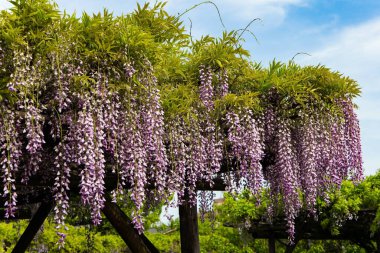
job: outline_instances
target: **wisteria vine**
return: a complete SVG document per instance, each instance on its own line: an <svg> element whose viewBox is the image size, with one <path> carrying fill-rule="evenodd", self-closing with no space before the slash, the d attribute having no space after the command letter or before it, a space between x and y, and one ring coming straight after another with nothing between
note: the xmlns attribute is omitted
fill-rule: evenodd
<svg viewBox="0 0 380 253"><path fill-rule="evenodd" d="M145 212L152 205L168 200L173 194L177 195L177 206L187 202L195 206L199 200L202 219L212 206L213 192L197 191L199 183L213 190L215 179L223 178L229 192L246 187L258 198L264 189L269 190L273 208L283 207L290 241L295 239L295 219L302 208L308 209L310 215L317 216L316 201L318 197L326 198L326 190L340 186L346 178L359 182L363 177L359 124L353 101L355 90L347 93L345 88L330 96L323 94L335 89L323 87L325 80L307 80L307 85L317 85L310 92L323 92L298 98L308 92L293 92L294 87L287 88L280 77L273 78L277 71L264 71L246 62L236 50L236 43L229 49L234 53L225 59L209 59L214 55L207 52L213 45L204 46L205 53L198 48L192 52L194 57L181 53L177 60L186 62L184 68L172 70L172 58L160 56L167 51L172 55L180 53L163 42L165 49L154 55L155 49L145 50L143 45L162 42L161 38L142 37L152 40L136 45L115 45L108 47L90 36L89 27L80 28L89 38L80 42L81 36L62 32L72 29L59 22L49 33L63 33L53 38L56 44L44 49L45 42L54 43L49 40L37 43L32 39L11 45L0 36L0 174L2 181L5 217L15 216L19 186L34 189L35 178L52 189L52 194L55 201L54 216L61 247L65 237L65 217L69 214L70 192L75 188L83 205L89 207L93 224L98 226L102 220L101 211L110 192L114 201L122 199L132 203L132 220L137 232L143 233ZM121 44L130 42L127 35L114 41ZM167 62L166 70L156 64ZM227 47L229 43L221 44L216 40L215 45ZM116 23L117 29L121 30L122 23ZM113 186L107 186L107 182L114 182ZM303 77L300 83L310 77ZM87 22L77 22L81 26ZM284 68L278 75L288 70ZM340 77L333 77L348 82ZM182 73L183 69L190 73Z"/></svg>

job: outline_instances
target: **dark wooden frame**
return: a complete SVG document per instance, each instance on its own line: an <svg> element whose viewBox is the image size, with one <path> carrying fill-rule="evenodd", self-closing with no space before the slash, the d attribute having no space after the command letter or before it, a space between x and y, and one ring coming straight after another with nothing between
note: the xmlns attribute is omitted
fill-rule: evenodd
<svg viewBox="0 0 380 253"><path fill-rule="evenodd" d="M359 245L364 248L369 252L380 252L380 234L371 234L370 227L375 217L375 210L361 210L358 215L358 219L345 222L339 235L333 235L327 230L321 227L320 223L309 217L301 214L296 221L296 236L295 244L287 246L286 252L290 253L293 251L298 241L306 239L309 240L349 240ZM19 210L16 214L16 219L20 219L31 218L29 225L15 246L13 252L25 252L33 238L41 226L54 205L54 201L52 199L50 187L43 186L34 191L25 191L18 196ZM102 211L128 246L132 252L151 253L159 252L155 246L142 234L140 235L134 228L130 218L107 196L105 205ZM198 222L197 207L185 200L179 208L181 246L181 251L185 253L199 253L200 251L198 228ZM249 231L254 238L263 239L268 239L268 247L270 253L275 253L275 240L287 239L286 224L281 217L278 220L271 224L258 221L252 221L252 226ZM212 189L208 183L198 182L197 187L198 190L225 190L225 185L220 177L216 177ZM73 176L72 181L70 195L76 195L79 191L77 184L79 182L77 178ZM40 203L38 210L34 215L27 208L29 204ZM114 180L110 176L108 181L106 181L107 191L111 190ZM33 179L29 186L33 186ZM372 244L375 240L376 245ZM0 209L0 213L4 210Z"/></svg>
<svg viewBox="0 0 380 253"><path fill-rule="evenodd" d="M339 234L332 234L329 229L322 226L320 221L308 216L307 214L302 214L297 217L295 226L296 230L296 236L294 244L287 243L286 248L286 253L292 253L298 242L302 240L345 240L353 242L366 250L366 252L380 252L380 233L371 233L371 226L376 216L376 210L360 210L355 219L347 220L343 223L339 230ZM268 239L268 244L269 252L274 253L275 251L275 240L279 241L283 239L288 239L287 229L285 220L280 217L272 223L269 223L257 220L251 221L251 226L248 231L252 236L253 238L262 239ZM231 226L231 224L226 224L227 226Z"/></svg>

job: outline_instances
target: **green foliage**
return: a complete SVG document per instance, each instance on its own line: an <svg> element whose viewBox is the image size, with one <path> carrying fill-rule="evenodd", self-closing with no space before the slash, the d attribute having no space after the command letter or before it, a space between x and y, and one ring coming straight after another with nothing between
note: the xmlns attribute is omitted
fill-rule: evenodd
<svg viewBox="0 0 380 253"><path fill-rule="evenodd" d="M68 225L69 230L67 232L68 236L66 239L64 248L60 250L58 249L56 244L57 242L54 222L49 219L44 222L42 230L38 232L31 245L28 250L28 252L87 252L102 252L106 253L113 252L125 252L127 248L123 240L117 235L115 231L111 234L100 234L86 226L79 226L75 227L71 225ZM17 241L29 222L23 219L22 221L6 223L0 223L0 252L11 252Z"/></svg>
<svg viewBox="0 0 380 253"><path fill-rule="evenodd" d="M254 252L250 246L253 244L252 241L243 234L240 234L236 228L224 227L222 223L218 222L211 224L207 221L204 223L200 223L199 230L200 236L201 252L216 252L231 253L235 252L248 253Z"/></svg>
<svg viewBox="0 0 380 253"><path fill-rule="evenodd" d="M11 251L13 247L16 243L21 235L23 231L26 227L27 225L27 221L20 221L18 222L7 222L9 223L1 222L0 225L0 251L1 253L6 252L11 252Z"/></svg>
<svg viewBox="0 0 380 253"><path fill-rule="evenodd" d="M259 206L256 198L247 191L245 191L238 196L234 196L230 194L224 194L224 201L223 205L215 206L216 210L220 216L222 222L236 225L249 220L253 219L257 219L264 215L268 207L268 199L263 192L263 197Z"/></svg>
<svg viewBox="0 0 380 253"><path fill-rule="evenodd" d="M324 212L320 215L321 221L322 226L326 228L330 228L331 233L336 235L339 234L339 228L342 222L356 214L362 207L361 194L360 189L356 187L351 181L344 181L342 184L341 189L333 191L329 194L329 202L327 203L321 199L318 202L320 206L320 210Z"/></svg>
<svg viewBox="0 0 380 253"><path fill-rule="evenodd" d="M180 237L179 232L175 232L167 234L155 233L148 233L150 232L146 233L146 234L148 238L155 246L159 251L163 253L176 252L180 252Z"/></svg>
<svg viewBox="0 0 380 253"><path fill-rule="evenodd" d="M372 225L372 232L376 232L380 226L380 212L379 208L380 202L380 171L372 176L368 176L364 181L357 185L350 181L344 181L339 189L329 189L325 198L319 198L317 201L317 211L322 226L329 229L334 234L339 234L339 227L348 219L353 219L359 210L377 210L377 215ZM225 223L237 225L250 220L258 220L267 215L268 203L267 192L263 191L260 204L257 203L257 199L246 191L236 197L229 194L225 194L225 202L220 206L215 207L221 216L221 220ZM280 205L275 216L282 215L281 205Z"/></svg>
<svg viewBox="0 0 380 253"><path fill-rule="evenodd" d="M297 246L293 252L296 253L326 253L335 252L356 253L365 253L366 251L359 246L351 243L347 241L341 241L325 240L321 241L317 240L313 241L303 241L299 242Z"/></svg>
<svg viewBox="0 0 380 253"><path fill-rule="evenodd" d="M212 224L208 220L203 223L199 221L199 233L201 249L201 252L230 253L247 253L256 252L254 247L262 249L266 247L265 242L252 240L248 235L240 233L237 228L225 227L219 220ZM178 220L174 220L173 223L168 226L163 225L159 230L160 233L147 233L148 237L157 248L162 252L180 252L180 244L179 225ZM262 250L257 252L263 252ZM168 231L163 233L163 231Z"/></svg>
<svg viewBox="0 0 380 253"><path fill-rule="evenodd" d="M225 31L219 39L206 35L197 40L193 40L186 30L180 18L168 14L165 10L165 2L139 4L134 12L116 17L107 10L93 15L83 13L81 17L59 12L57 5L47 0L15 0L11 9L0 12L0 44L5 51L9 53L15 50L30 51L33 55L33 62L41 61L43 67L47 55L56 54L64 54L69 61L79 61L94 66L107 66L111 73L120 73L125 62L133 63L138 70L146 66L146 58L152 63L158 82L163 88L161 92L167 115L187 113L193 110L198 84L199 67L203 65L211 68L215 71L226 70L228 74L231 94L216 103L216 111L223 112L226 106L233 107L247 106L254 111L260 111L260 97L264 97L269 90L276 89L282 98L281 105L285 112L316 106L324 108L334 104L338 98L359 96L360 90L356 82L323 66L313 66L301 67L292 62L285 64L273 61L267 69L258 64L251 62L249 52L243 48L240 30ZM12 68L12 61L6 62L6 72L0 71L0 99L12 97L4 87ZM88 78L85 74L70 88L77 91L92 88ZM110 85L116 89L126 89L124 79ZM190 94L189 98L183 98L184 87Z"/></svg>
<svg viewBox="0 0 380 253"><path fill-rule="evenodd" d="M237 196L226 194L224 203L215 207L216 220L212 222L206 220L203 224L199 220L199 229L201 252L249 253L254 252L268 252L267 241L255 239L245 232L244 225L251 220L260 219L267 214L268 197L266 191L262 192L261 203L247 191ZM65 248L60 251L56 245L56 236L54 226L51 218L45 221L43 229L32 242L29 252L34 252L38 249L47 249L51 252L125 252L126 248L125 244L105 218L102 225L96 228L81 224L90 224L87 210L79 206L72 206L72 210L67 220L68 228ZM377 216L372 226L373 232L378 230L380 217L379 213L380 195L380 170L376 175L370 176L358 185L348 181L344 181L340 189L331 189L328 195L329 202L319 199L317 207L321 222L335 234L339 233L339 225L352 215L363 209L377 210ZM158 223L162 205L155 209L150 211L145 219L148 228L154 228L157 232L146 232L147 236L161 252L180 252L179 220L174 220L168 225ZM294 252L310 252L314 253L341 252L366 252L358 246L345 241L332 241L300 241ZM0 223L0 252L10 252L23 231L27 225L27 220L18 222ZM282 244L276 242L276 252L284 252L285 248ZM123 210L128 214L131 206L124 206ZM226 223L233 227L225 227ZM280 211L275 215L282 215Z"/></svg>
<svg viewBox="0 0 380 253"><path fill-rule="evenodd" d="M318 200L318 205L320 209L321 224L325 227L330 229L333 234L339 234L339 226L348 218L353 219L359 210L377 210L377 215L371 227L372 232L378 231L380 224L380 211L379 207L380 203L380 171L375 174L375 175L369 176L362 182L356 186L350 181L344 181L340 189L332 190L328 195L329 202L327 202L321 199Z"/></svg>
<svg viewBox="0 0 380 253"><path fill-rule="evenodd" d="M32 65L40 60L42 67L50 66L46 68L46 76L50 77L52 64L60 66L59 57L46 57L60 53L70 62L83 61L84 65L97 66L107 68L110 74L115 76L123 71L123 64L132 62L137 71L143 72L147 59L151 63L160 86L161 100L167 120L173 117L193 118L194 109L200 106L198 94L199 66L204 65L216 72L224 70L228 73L230 94L216 101L215 117L219 117L228 109L245 107L259 113L265 105L268 93L274 90L281 96L280 105L284 113L294 115L299 109L308 110L312 107L333 110L336 100L345 97L353 98L360 94L360 89L355 81L323 66L312 66L302 67L292 62L286 64L273 61L267 69L251 61L249 52L242 47L241 33L237 31L225 31L219 39L206 35L197 40L191 38L179 17L169 15L165 10L165 3L161 3L138 5L134 12L116 17L107 10L93 15L83 13L80 17L59 12L57 5L48 0L14 0L12 9L0 11L0 46L9 58L1 59L3 65L0 69L0 101L17 99L17 95L5 88L14 67L11 56L18 50L32 54ZM245 192L239 197L226 195L224 205L217 208L218 215L213 230L208 222L200 225L200 238L203 252L251 252L264 250L266 246L262 241L248 240L240 230L222 226L226 221L235 224L240 222L261 217L268 208L264 190L262 201L258 206L256 198ZM320 199L319 206L323 211L322 223L338 234L337 224L362 208L378 208L380 195L379 173L357 186L345 181L340 191L333 191L329 194L331 205ZM124 246L120 238L115 235L107 221L93 232L82 226L70 227L64 252L86 252L90 246L85 242L93 242L97 252L122 251ZM179 252L179 238L178 231L164 235L157 233L147 233L152 241L164 252ZM0 250L14 244L26 222L16 223L0 223L0 240L3 244ZM54 253L56 239L52 223L48 221L45 225L45 232L40 234L34 245L44 243ZM94 81L90 76L84 74L71 83L70 91L80 92L84 90L93 89ZM139 81L113 78L112 88L128 93L130 83ZM159 220L160 207L149 211L145 219L147 227L153 226ZM86 220L86 214L79 211L79 215L68 217L68 222L77 225ZM372 230L377 231L380 221L379 211ZM171 224L173 228L178 228L178 224ZM310 252L323 252L316 249ZM127 213L130 207L125 206Z"/></svg>
<svg viewBox="0 0 380 253"><path fill-rule="evenodd" d="M168 85L163 87L161 91L162 93L162 105L166 114L166 119L174 118L178 116L182 116L186 121L193 112L193 109L196 105L199 100L196 92L192 86L186 85L179 85L175 87Z"/></svg>
<svg viewBox="0 0 380 253"><path fill-rule="evenodd" d="M369 176L363 181L357 185L350 181L344 181L339 189L329 189L325 198L319 198L316 206L319 217L318 219L323 227L330 230L333 235L338 235L340 232L340 227L349 219L354 219L359 210L376 210L377 214L375 219L372 224L371 231L373 233L378 232L380 225L380 171L373 176ZM267 192L262 193L261 203L259 205L256 198L247 192L244 192L237 196L226 194L224 204L216 207L217 212L220 216L219 219L225 224L229 224L236 227L241 226L252 220L260 220L267 217L268 201ZM294 252L305 252L305 248L309 248L308 252L336 252L346 248L345 252L364 252L359 246L353 245L346 242L322 241L317 241L310 244L301 243ZM283 215L281 205L276 210L275 217Z"/></svg>

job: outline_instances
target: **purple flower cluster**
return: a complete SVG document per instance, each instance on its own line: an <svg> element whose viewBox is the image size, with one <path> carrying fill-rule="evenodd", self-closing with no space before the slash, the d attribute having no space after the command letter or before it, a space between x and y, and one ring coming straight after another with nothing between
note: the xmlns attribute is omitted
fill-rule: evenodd
<svg viewBox="0 0 380 253"><path fill-rule="evenodd" d="M186 129L185 131L187 136L185 138L188 142L188 155L186 177L185 183L187 184L187 190L189 197L189 203L196 205L196 195L197 197L196 185L197 181L203 179L208 167L207 158L207 151L205 150L207 141L203 135L202 135L200 123L197 119L191 119L191 123L188 125L186 125Z"/></svg>
<svg viewBox="0 0 380 253"><path fill-rule="evenodd" d="M141 82L148 88L148 90L144 98L144 103L141 107L140 114L142 127L143 141L147 154L147 166L148 179L152 182L155 187L155 195L156 200L165 197L166 177L167 167L168 161L164 144L165 133L164 122L164 112L160 103L160 98L159 91L157 88L157 81L151 70L146 73L150 75L141 78Z"/></svg>
<svg viewBox="0 0 380 253"><path fill-rule="evenodd" d="M200 214L200 218L203 223L204 223L206 214L207 214L211 217L208 218L213 219L214 217L213 204L215 195L213 191L200 191L198 194L198 195L200 206L199 210Z"/></svg>
<svg viewBox="0 0 380 253"><path fill-rule="evenodd" d="M178 118L171 121L168 134L170 167L168 180L170 190L177 192L178 199L178 203L182 203L186 192L189 195L189 203L196 204L196 183L201 180L212 184L213 177L220 169L222 151L221 142L215 139L215 132L210 131L213 128L208 128L208 131L202 131L201 122L195 118L191 118L189 123L183 120Z"/></svg>
<svg viewBox="0 0 380 253"><path fill-rule="evenodd" d="M58 244L58 248L60 249L64 247L65 240L66 236L66 234L59 232L57 232L57 234L59 237L59 239L57 243Z"/></svg>
<svg viewBox="0 0 380 253"><path fill-rule="evenodd" d="M298 174L300 178L299 180L301 184L305 194L305 202L306 206L310 212L314 215L316 214L315 205L318 193L317 191L318 183L318 162L317 158L318 152L317 148L318 144L316 124L315 119L311 116L301 114L301 125L298 133L297 153L299 165L299 170Z"/></svg>
<svg viewBox="0 0 380 253"><path fill-rule="evenodd" d="M125 75L127 78L131 78L135 73L136 71L133 67L131 63L125 63L124 65L124 69Z"/></svg>
<svg viewBox="0 0 380 253"><path fill-rule="evenodd" d="M358 118L354 110L353 102L349 100L341 100L340 102L344 116L344 125L345 143L347 147L347 154L348 164L350 171L350 177L356 182L360 182L363 178L362 155L361 147L360 127Z"/></svg>
<svg viewBox="0 0 380 253"><path fill-rule="evenodd" d="M80 173L81 178L80 191L82 203L86 205L91 203L91 200L94 182L96 162L95 159L95 140L94 128L95 130L94 119L92 113L91 102L86 99L82 110L78 116L78 121L77 134L79 137L80 142L78 144L78 163L84 165L84 167Z"/></svg>
<svg viewBox="0 0 380 253"><path fill-rule="evenodd" d="M69 192L70 175L71 171L69 163L71 155L70 152L70 142L65 144L65 141L61 141L55 148L56 155L54 163L57 173L54 182L53 193L54 191L54 199L56 204L54 208L54 219L56 223L57 234L60 235L59 245L63 247L65 234L59 231L62 226L66 230L65 223L65 218L68 213L69 203L68 190Z"/></svg>
<svg viewBox="0 0 380 253"><path fill-rule="evenodd" d="M82 110L78 114L78 119L74 120L69 114L67 118L62 116L61 120L70 124L66 134L59 132L57 137L61 140L55 148L56 155L54 164L57 172L53 190L56 203L55 212L55 219L58 231L63 226L69 204L67 192L69 189L69 181L71 170L71 166L78 166L82 167L80 174L81 179L80 188L82 203L91 207L91 217L95 226L101 222L101 216L100 212L104 204L104 186L105 162L103 144L105 136L104 131L104 122L101 105L98 104L93 97L84 96L79 98L83 100Z"/></svg>
<svg viewBox="0 0 380 253"><path fill-rule="evenodd" d="M330 153L331 161L331 169L332 169L330 174L332 183L333 183L339 186L343 180L347 177L348 167L347 154L346 152L344 131L343 122L336 118L331 123L331 144L331 155Z"/></svg>
<svg viewBox="0 0 380 253"><path fill-rule="evenodd" d="M200 119L198 128L200 136L198 146L199 144L199 157L201 165L200 172L200 179L204 181L209 182L211 187L213 183L213 177L220 169L223 157L223 144L220 127L218 125L216 120L211 116L214 109L214 104L213 100L218 96L224 96L228 92L227 74L221 77L222 81L218 86L214 88L212 83L213 79L213 73L209 67L205 69L202 65L199 72L200 85L199 94L201 100L207 109L205 112L200 112L199 119ZM227 90L225 90L226 86Z"/></svg>
<svg viewBox="0 0 380 253"><path fill-rule="evenodd" d="M214 93L214 89L212 84L213 74L210 68L206 68L203 66L201 66L199 71L200 81L199 94L200 92L200 98L207 110L212 110L212 109L214 105L213 99Z"/></svg>
<svg viewBox="0 0 380 253"><path fill-rule="evenodd" d="M272 202L275 203L278 196L282 199L288 224L288 231L290 240L294 240L294 220L301 206L298 190L304 192L304 203L311 215L316 215L315 204L318 196L325 197L326 190L332 187L340 187L342 181L349 176L358 181L362 179L362 172L360 140L360 131L356 115L353 110L352 102L341 102L337 104L342 108L343 117L338 114L327 111L309 110L301 111L298 118L293 120L281 119L272 106L268 106L265 116L263 116L265 148L269 155L274 155L274 164L267 167L265 175L271 190Z"/></svg>
<svg viewBox="0 0 380 253"><path fill-rule="evenodd" d="M316 165L317 183L317 195L323 196L326 189L331 185L333 181L332 179L335 172L333 163L334 163L333 156L334 158L333 148L336 143L332 141L333 134L332 133L333 128L331 126L332 122L333 122L331 117L322 117L322 113L316 111L314 118L315 119L314 124L315 124L314 128L315 132L313 138L315 138L315 152L314 157ZM313 183L309 184L309 187L314 184ZM311 188L309 191L313 191Z"/></svg>
<svg viewBox="0 0 380 253"><path fill-rule="evenodd" d="M0 71L2 71L2 69L1 69L4 64L4 60L5 56L3 48L2 49L1 45L2 44L0 40Z"/></svg>
<svg viewBox="0 0 380 253"><path fill-rule="evenodd" d="M17 131L19 123L17 117L13 111L7 110L1 111L0 132L0 157L1 175L4 186L3 187L3 193L2 195L6 200L4 205L5 209L5 218L14 217L17 201L17 196L15 183L16 177L15 179L16 173L19 169L19 166L22 155L22 144L20 140L20 136L18 131Z"/></svg>
<svg viewBox="0 0 380 253"><path fill-rule="evenodd" d="M300 207L300 202L297 190L299 186L298 177L298 172L299 170L295 153L292 144L290 123L284 120L278 122L276 146L277 146L277 151L275 163L273 167L273 176L272 180L277 180L278 187L283 197L285 213L288 227L288 232L290 241L294 241L295 229L295 222L294 222Z"/></svg>
<svg viewBox="0 0 380 253"><path fill-rule="evenodd" d="M105 177L105 166L106 162L104 152L103 144L106 138L105 133L106 124L103 115L103 109L101 104L95 104L95 114L96 116L95 121L94 138L94 142L95 150L94 148L95 160L94 181L92 195L91 214L92 220L95 226L101 224L101 209L103 209L105 200L104 194L105 188L105 183L104 179Z"/></svg>
<svg viewBox="0 0 380 253"><path fill-rule="evenodd" d="M143 141L142 128L139 115L135 109L136 104L134 100L131 100L125 111L119 114L118 121L123 122L120 126L118 137L118 148L115 154L118 166L120 167L119 171L121 186L130 185L131 189L131 193L130 196L136 208L137 212L135 211L137 216L143 206L145 199L145 186L147 182L146 170L147 164L146 152ZM136 228L142 231L142 219L134 219Z"/></svg>
<svg viewBox="0 0 380 253"><path fill-rule="evenodd" d="M168 141L170 149L169 150L169 167L170 165L168 180L168 184L170 192L177 192L177 196L180 204L184 198L186 186L186 178L188 174L187 169L188 162L190 158L187 140L188 139L186 126L183 119L176 119L171 122L170 126L168 126Z"/></svg>
<svg viewBox="0 0 380 253"><path fill-rule="evenodd" d="M54 99L56 103L56 110L61 114L63 110L67 110L72 103L70 93L70 86L75 76L81 76L83 73L80 63L76 67L72 64L66 62L61 65L56 66L53 73L56 80L55 85L56 86L55 95Z"/></svg>
<svg viewBox="0 0 380 253"><path fill-rule="evenodd" d="M227 113L226 117L228 128L228 141L231 147L230 158L232 159L236 159L236 164L238 168L238 174L239 178L245 179L248 187L252 192L254 194L258 194L262 188L263 178L262 166L260 162L264 155L262 138L260 136L260 131L257 123L253 116L252 111L248 110L244 110L237 113L231 112Z"/></svg>
<svg viewBox="0 0 380 253"><path fill-rule="evenodd" d="M133 213L133 223L140 234L143 230L143 222L141 217L141 213L144 202L146 198L145 193L145 186L148 182L147 177L147 153L144 144L143 127L140 121L139 114L135 112L131 112L131 120L135 122L131 130L129 139L125 140L132 143L126 145L125 151L127 151L126 156L128 162L123 166L122 164L122 169L127 176L127 178L131 186L131 190L130 197L134 204L136 209Z"/></svg>
<svg viewBox="0 0 380 253"><path fill-rule="evenodd" d="M221 164L223 157L223 152L222 148L223 148L222 138L220 133L216 124L209 115L205 115L205 118L202 125L202 130L203 128L202 134L204 138L202 138L203 143L204 147L204 160L205 165L204 172L202 178L212 186L213 182L212 180L214 175L220 170Z"/></svg>
<svg viewBox="0 0 380 253"><path fill-rule="evenodd" d="M108 92L107 96L103 101L103 115L104 119L105 127L104 131L106 136L103 142L103 145L106 151L110 153L113 157L117 155L118 143L118 134L121 127L120 122L118 122L119 116L119 112L121 109L120 99L118 95Z"/></svg>
<svg viewBox="0 0 380 253"><path fill-rule="evenodd" d="M32 60L32 56L30 54L17 50L19 51L14 51L13 62L15 70L14 71L11 75L11 80L12 81L8 82L7 86L10 91L19 91L20 87L23 91L23 87L29 87L29 83L27 79L29 79L32 77L31 72L30 61ZM24 91L20 92L24 93ZM26 94L21 94L24 95Z"/></svg>
<svg viewBox="0 0 380 253"><path fill-rule="evenodd" d="M83 110L79 113L77 131L76 135L79 140L78 147L78 163L85 166L80 173L81 178L80 191L82 203L91 207L91 215L93 223L96 225L100 224L101 220L101 210L104 204L104 186L105 162L103 146L103 142L105 137L104 128L105 123L103 118L102 109L96 102L89 99L85 99Z"/></svg>
<svg viewBox="0 0 380 253"><path fill-rule="evenodd" d="M218 89L218 95L221 97L223 97L228 94L229 85L228 82L228 75L226 70L225 69L221 69L219 75L219 85L217 91Z"/></svg>
<svg viewBox="0 0 380 253"><path fill-rule="evenodd" d="M130 197L134 204L135 208L133 212L133 222L136 228L139 232L143 232L142 208L147 200L146 195L146 187L148 184L154 186L155 190L153 199L156 201L161 199L167 195L167 174L168 162L166 150L164 143L165 134L164 125L164 115L162 107L160 103L160 97L156 79L153 74L150 63L147 61L147 71L137 77L140 84L143 84L146 89L142 89L135 83L131 81L131 94L127 97L122 97L116 93L108 93L106 98L103 102L103 108L104 128L105 138L103 138L103 149L110 153L113 160L113 171L119 176L119 183L116 189L113 193L113 199L116 200L118 194L123 194L123 188L127 186L130 187ZM131 65L125 65L127 78L131 78L136 72Z"/></svg>
<svg viewBox="0 0 380 253"><path fill-rule="evenodd" d="M45 143L42 129L43 119L41 115L41 110L36 107L32 101L26 106L25 123L25 127L24 131L26 131L27 135L28 143L26 147L26 151L28 152L28 160L25 168L23 174L21 181L23 183L27 183L29 177L39 169L39 164L42 160L43 143Z"/></svg>

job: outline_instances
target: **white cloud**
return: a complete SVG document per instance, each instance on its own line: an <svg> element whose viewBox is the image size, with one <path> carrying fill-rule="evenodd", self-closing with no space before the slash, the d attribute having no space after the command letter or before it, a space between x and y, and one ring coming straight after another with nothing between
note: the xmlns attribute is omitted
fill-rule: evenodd
<svg viewBox="0 0 380 253"><path fill-rule="evenodd" d="M229 19L233 19L244 22L248 22L254 18L258 18L262 19L264 25L268 27L273 27L282 24L287 15L288 8L292 6L306 6L309 0L215 0L213 1L219 9L223 17L228 17ZM173 13L180 13L189 8L202 1L171 0L168 3L168 8ZM206 19L217 12L211 9L212 8L198 7L197 12L203 12L207 15L201 15ZM194 16L194 13L190 14Z"/></svg>
<svg viewBox="0 0 380 253"><path fill-rule="evenodd" d="M70 1L66 0L55 0L58 5L60 10L65 10L70 13L76 12L80 16L84 11L88 13L95 13L102 12L104 8L105 8L112 12L116 15L120 15L122 13L128 13L132 11L136 6L136 2L142 2L141 0L137 1L115 0L110 0L106 1L102 0L91 0L93 1L83 0Z"/></svg>
<svg viewBox="0 0 380 253"><path fill-rule="evenodd" d="M11 7L11 4L6 0L0 0L0 10L3 10Z"/></svg>
<svg viewBox="0 0 380 253"><path fill-rule="evenodd" d="M318 48L311 52L311 57L302 58L302 64L316 64L320 63L339 71L357 80L362 89L362 96L356 101L359 106L358 115L361 122L362 134L363 156L364 160L365 174L373 174L380 166L380 162L378 155L380 148L378 129L380 126L380 18L375 18L364 23L344 28L337 34L323 38L324 44Z"/></svg>
<svg viewBox="0 0 380 253"><path fill-rule="evenodd" d="M353 26L344 29L337 34L330 37L325 38L325 45L311 53L311 56L304 60L314 63L321 63L349 75L360 82L363 88L363 92L380 92L380 17L359 25Z"/></svg>
<svg viewBox="0 0 380 253"><path fill-rule="evenodd" d="M284 20L287 14L288 8L292 6L305 6L306 2L302 0L253 0L249 1L245 0L221 0L220 3L224 9L228 10L228 15L235 15L241 19L250 20L254 18L262 18L264 25L276 26L281 24Z"/></svg>
<svg viewBox="0 0 380 253"><path fill-rule="evenodd" d="M378 109L380 108L380 18L377 18L355 26L347 27L337 34L324 39L325 44L310 53L312 57L306 57L302 59L302 64L316 64L320 63L339 71L357 80L362 88L362 97L357 101L366 109L363 112L363 119L376 119L380 120L380 114Z"/></svg>

